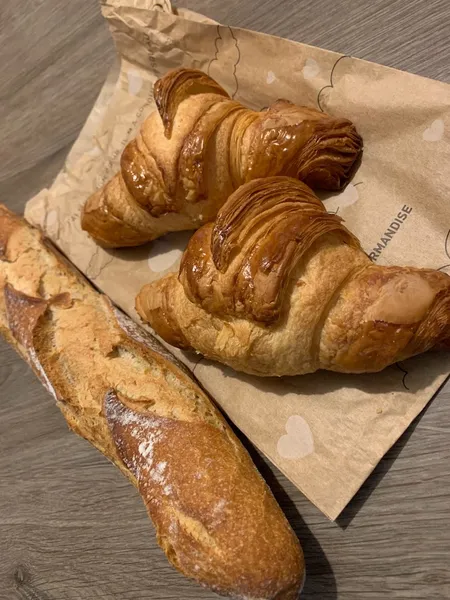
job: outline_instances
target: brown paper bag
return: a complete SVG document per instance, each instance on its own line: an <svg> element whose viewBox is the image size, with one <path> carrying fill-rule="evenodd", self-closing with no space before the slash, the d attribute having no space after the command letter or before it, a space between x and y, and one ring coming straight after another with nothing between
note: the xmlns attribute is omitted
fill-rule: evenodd
<svg viewBox="0 0 450 600"><path fill-rule="evenodd" d="M450 270L450 179L447 171L450 163L450 86L438 82L275 37L211 23L208 19L183 11L184 17L173 15L168 1L134 0L108 0L102 11L110 25L120 59L112 70L93 109L59 176L49 190L44 190L27 204L26 218L39 225L70 258L111 299L135 319L134 297L143 284L178 268L179 258L191 233L171 234L145 247L104 252L79 227L80 208L88 196L111 177L118 168L120 153L153 107L152 84L170 68L181 66L201 68L219 81L234 97L253 108L260 108L281 97L351 119L365 140L363 163L344 192L328 196L325 201L328 211L337 211L360 239L372 259L381 264L402 264ZM269 380L239 374L221 366L177 351L234 422L266 456L286 474L311 501L332 520L336 518L386 452L428 402L450 372L450 356L430 353L389 368L379 374L352 376L321 372L308 376Z"/></svg>

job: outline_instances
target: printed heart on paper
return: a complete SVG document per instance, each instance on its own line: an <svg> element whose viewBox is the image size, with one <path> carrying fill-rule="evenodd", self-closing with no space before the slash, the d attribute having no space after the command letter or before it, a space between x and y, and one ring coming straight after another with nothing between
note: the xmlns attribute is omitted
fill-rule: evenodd
<svg viewBox="0 0 450 600"><path fill-rule="evenodd" d="M181 257L188 242L192 234L191 230L173 233L158 239L152 242L148 259L148 265L151 271L158 273L169 269L174 266Z"/></svg>
<svg viewBox="0 0 450 600"><path fill-rule="evenodd" d="M277 445L277 452L282 458L289 459L295 459L304 458L314 452L314 439L310 427L304 418L299 415L291 415L286 422L285 428L287 433L279 438Z"/></svg>
<svg viewBox="0 0 450 600"><path fill-rule="evenodd" d="M312 58L308 58L306 61L302 71L305 79L312 79L317 76L320 72L320 68L319 65L316 60Z"/></svg>
<svg viewBox="0 0 450 600"><path fill-rule="evenodd" d="M56 210L53 210L48 213L46 221L47 226L48 230L53 228L57 225L58 219L58 214Z"/></svg>
<svg viewBox="0 0 450 600"><path fill-rule="evenodd" d="M46 216L44 223L46 233L50 236L54 236L59 237L59 229L60 225L59 220L59 211L56 209L52 209Z"/></svg>
<svg viewBox="0 0 450 600"><path fill-rule="evenodd" d="M422 136L423 140L430 142L435 142L440 141L443 137L445 128L444 125L444 121L441 119L435 119L431 124L423 133Z"/></svg>
<svg viewBox="0 0 450 600"><path fill-rule="evenodd" d="M85 153L85 156L89 156L90 158L94 159L98 157L102 154L102 152L101 148L97 145L95 146L93 146L90 150Z"/></svg>
<svg viewBox="0 0 450 600"><path fill-rule="evenodd" d="M343 191L339 194L333 198L339 208L342 208L353 205L355 203L359 200L359 194L357 188L353 183L349 183Z"/></svg>
<svg viewBox="0 0 450 600"><path fill-rule="evenodd" d="M272 70L267 73L266 83L271 84L276 80L276 77Z"/></svg>
<svg viewBox="0 0 450 600"><path fill-rule="evenodd" d="M134 69L132 69L127 72L128 85L128 89L129 93L135 96L139 94L143 84L142 78L138 71Z"/></svg>

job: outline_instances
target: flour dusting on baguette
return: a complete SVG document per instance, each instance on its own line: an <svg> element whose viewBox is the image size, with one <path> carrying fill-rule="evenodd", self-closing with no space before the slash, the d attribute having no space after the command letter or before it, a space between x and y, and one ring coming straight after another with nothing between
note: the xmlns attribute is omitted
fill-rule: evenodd
<svg viewBox="0 0 450 600"><path fill-rule="evenodd" d="M143 332L73 270L64 259L45 242L38 231L0 205L0 331L30 364L54 396L70 427L100 450L136 485L155 525L158 541L172 564L187 576L219 593L241 599L290 600L297 598L304 573L303 555L297 539L248 455L216 408L186 368L181 365L151 336Z"/></svg>

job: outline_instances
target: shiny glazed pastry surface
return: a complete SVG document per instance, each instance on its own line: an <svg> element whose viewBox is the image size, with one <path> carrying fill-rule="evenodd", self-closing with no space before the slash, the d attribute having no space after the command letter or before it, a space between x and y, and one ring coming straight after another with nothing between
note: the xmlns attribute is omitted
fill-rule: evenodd
<svg viewBox="0 0 450 600"><path fill-rule="evenodd" d="M220 210L214 223L206 224L193 235L183 256L178 277L172 274L143 288L137 298L136 306L139 313L163 339L180 348L194 349L207 357L224 363L239 371L265 376L305 374L321 369L353 373L378 371L395 362L432 349L448 349L450 337L450 277L443 272L409 267L386 267L373 264L361 248L358 239L347 230L338 216L327 213L322 203L306 185L292 178L273 177L249 182L234 192Z"/></svg>
<svg viewBox="0 0 450 600"><path fill-rule="evenodd" d="M170 231L194 229L213 219L228 196L241 185L256 178L277 175L288 175L303 181L313 188L338 190L345 184L362 149L362 141L353 124L346 119L332 117L312 108L297 106L286 100L278 100L266 110L254 111L233 100L221 86L200 70L178 69L168 73L155 84L154 93L157 109L143 123L137 136L126 147L121 158L120 170L105 186L90 197L83 208L82 226L98 243L106 247L134 246L148 242Z"/></svg>

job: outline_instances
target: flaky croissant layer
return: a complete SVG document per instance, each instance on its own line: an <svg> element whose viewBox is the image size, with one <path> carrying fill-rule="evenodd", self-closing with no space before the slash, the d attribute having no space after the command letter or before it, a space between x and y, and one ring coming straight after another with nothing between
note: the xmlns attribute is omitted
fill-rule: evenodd
<svg viewBox="0 0 450 600"><path fill-rule="evenodd" d="M168 73L155 83L154 98L158 109L147 118L135 139L130 142L122 154L120 170L105 186L88 199L82 214L82 227L100 244L107 247L134 246L148 242L170 231L196 229L215 217L219 208L232 192L245 182L270 175L289 175L304 181L311 187L338 190L345 184L362 148L362 141L351 121L331 117L315 109L297 106L286 100L279 100L266 110L254 111L233 100L221 86L201 71L189 69L177 69Z"/></svg>
<svg viewBox="0 0 450 600"><path fill-rule="evenodd" d="M328 214L320 201L306 185L288 177L274 177L252 181L239 188L222 207L214 224L205 225L193 235L184 254L178 277L173 274L144 287L136 299L137 311L163 339L180 348L195 349L207 357L224 363L239 371L265 376L298 375L322 369L349 373L376 372L395 362L431 349L447 349L450 338L450 277L443 272L409 267L386 267L374 265L360 247L358 240L344 227L339 217Z"/></svg>

